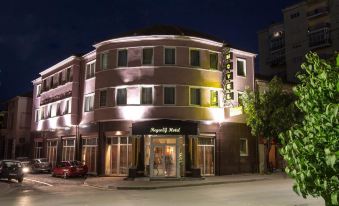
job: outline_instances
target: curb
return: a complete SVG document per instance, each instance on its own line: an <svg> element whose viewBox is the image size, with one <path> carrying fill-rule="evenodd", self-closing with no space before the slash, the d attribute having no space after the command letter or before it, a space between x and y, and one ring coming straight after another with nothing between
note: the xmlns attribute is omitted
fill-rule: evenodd
<svg viewBox="0 0 339 206"><path fill-rule="evenodd" d="M87 184L89 183L84 183L85 186L93 187L93 188L105 190L146 190L165 189L172 188L189 187L200 186L211 185L230 184L239 183L252 182L269 180L269 178L259 178L261 179L257 179L237 180L231 180L225 181L211 182L195 183L191 183L179 185L174 185L146 186L110 186L104 187L95 185Z"/></svg>

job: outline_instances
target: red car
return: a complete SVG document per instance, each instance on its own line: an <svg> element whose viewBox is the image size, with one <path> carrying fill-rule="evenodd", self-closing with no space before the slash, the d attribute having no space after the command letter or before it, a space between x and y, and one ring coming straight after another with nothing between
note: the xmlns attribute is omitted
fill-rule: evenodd
<svg viewBox="0 0 339 206"><path fill-rule="evenodd" d="M80 176L82 177L86 176L88 171L88 167L80 162L81 161L63 161L58 163L57 163L55 167L53 168L52 175L53 177L57 176L61 176L65 178L72 177Z"/></svg>

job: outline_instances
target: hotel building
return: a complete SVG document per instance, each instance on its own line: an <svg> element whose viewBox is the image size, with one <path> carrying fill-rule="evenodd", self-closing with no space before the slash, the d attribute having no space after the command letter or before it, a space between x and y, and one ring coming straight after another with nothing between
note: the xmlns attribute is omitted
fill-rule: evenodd
<svg viewBox="0 0 339 206"><path fill-rule="evenodd" d="M81 56L72 56L40 72L40 76L33 81L34 88L32 130L34 138L34 157L47 157L54 166L57 161L77 159L83 161L88 165L90 173L98 175L127 176L147 176L151 178L220 175L257 171L257 143L246 124L239 99L246 88L254 89L254 54L231 47L208 35L174 26L153 26L94 44L94 50Z"/></svg>

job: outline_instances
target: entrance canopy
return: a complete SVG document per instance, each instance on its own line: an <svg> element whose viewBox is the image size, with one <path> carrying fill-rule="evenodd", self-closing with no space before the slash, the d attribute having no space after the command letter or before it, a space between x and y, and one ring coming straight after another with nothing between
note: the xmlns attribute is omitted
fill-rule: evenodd
<svg viewBox="0 0 339 206"><path fill-rule="evenodd" d="M198 133L198 124L199 123L190 121L172 120L166 119L163 119L159 120L154 120L138 122L132 124L132 135L197 135Z"/></svg>

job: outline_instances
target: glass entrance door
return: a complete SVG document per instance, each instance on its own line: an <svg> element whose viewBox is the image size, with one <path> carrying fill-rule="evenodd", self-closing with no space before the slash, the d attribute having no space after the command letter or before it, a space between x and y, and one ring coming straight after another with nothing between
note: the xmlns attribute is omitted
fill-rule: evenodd
<svg viewBox="0 0 339 206"><path fill-rule="evenodd" d="M176 149L176 145L155 145L154 147L154 151L153 176L156 177L176 177L177 175L177 168Z"/></svg>
<svg viewBox="0 0 339 206"><path fill-rule="evenodd" d="M84 138L82 141L82 160L88 167L88 173L96 173L96 168L97 150L97 138Z"/></svg>
<svg viewBox="0 0 339 206"><path fill-rule="evenodd" d="M106 151L106 174L111 175L124 176L128 174L128 168L132 166L132 146L131 139L128 137L111 137L113 138L108 138L108 141Z"/></svg>
<svg viewBox="0 0 339 206"><path fill-rule="evenodd" d="M214 139L212 138L198 138L198 142L197 153L198 153L197 157L197 161L198 165L201 170L201 175L204 176L214 175L215 174L214 167L215 166L214 161L214 150L215 148L214 143Z"/></svg>

